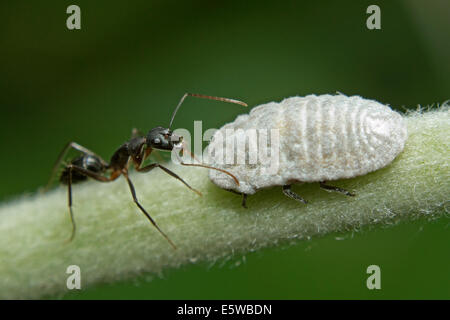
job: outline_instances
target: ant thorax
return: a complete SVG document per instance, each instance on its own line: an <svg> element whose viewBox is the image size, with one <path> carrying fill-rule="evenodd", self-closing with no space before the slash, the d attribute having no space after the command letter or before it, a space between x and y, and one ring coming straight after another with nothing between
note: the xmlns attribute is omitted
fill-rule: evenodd
<svg viewBox="0 0 450 320"><path fill-rule="evenodd" d="M134 137L136 138L132 138L128 143L128 151L130 155L134 156L138 156L142 154L143 153L143 149L146 144L146 138L144 137Z"/></svg>

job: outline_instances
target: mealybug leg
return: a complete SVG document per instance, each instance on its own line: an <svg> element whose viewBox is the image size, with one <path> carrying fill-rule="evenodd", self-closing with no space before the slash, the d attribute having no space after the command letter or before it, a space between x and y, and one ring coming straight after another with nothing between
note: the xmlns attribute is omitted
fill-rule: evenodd
<svg viewBox="0 0 450 320"><path fill-rule="evenodd" d="M248 195L244 193L242 193L243 198L242 199L242 206L247 209L246 203L247 197Z"/></svg>
<svg viewBox="0 0 450 320"><path fill-rule="evenodd" d="M225 190L232 193L239 195L242 195L242 207L243 207L247 209L246 202L248 194L243 193L235 191L236 190L230 189L223 189Z"/></svg>
<svg viewBox="0 0 450 320"><path fill-rule="evenodd" d="M297 194L291 190L291 185L284 185L282 188L283 193L290 198L297 201L301 202L305 204L307 204L307 201Z"/></svg>
<svg viewBox="0 0 450 320"><path fill-rule="evenodd" d="M338 187L327 185L323 182L321 182L319 183L321 188L327 191L336 192L342 193L348 196L355 196L355 194L348 191L344 189Z"/></svg>

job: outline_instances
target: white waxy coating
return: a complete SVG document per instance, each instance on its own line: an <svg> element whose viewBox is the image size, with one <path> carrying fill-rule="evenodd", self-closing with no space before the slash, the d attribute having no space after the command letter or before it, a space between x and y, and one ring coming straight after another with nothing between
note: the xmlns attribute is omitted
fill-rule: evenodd
<svg viewBox="0 0 450 320"><path fill-rule="evenodd" d="M247 114L238 116L234 122L225 125L215 133L207 151L222 149L223 153L236 152L236 144L226 142L245 139L245 134L240 129L279 129L279 157L276 171L268 173L268 170L259 164L259 158L256 164L243 163L224 164L214 158L215 150L209 158L210 165L226 170L236 176L240 184L239 186L227 175L215 170L209 170L209 176L212 182L224 189L230 189L252 195L259 189L267 187L294 183L327 181L353 177L366 174L386 166L403 150L407 135L406 125L401 115L379 102L355 96L348 97L341 94L286 98L279 103L272 102L255 107ZM257 142L248 144L245 151L247 157L249 152L255 152ZM233 134L229 134L230 129L234 129ZM224 139L218 138L221 134Z"/></svg>

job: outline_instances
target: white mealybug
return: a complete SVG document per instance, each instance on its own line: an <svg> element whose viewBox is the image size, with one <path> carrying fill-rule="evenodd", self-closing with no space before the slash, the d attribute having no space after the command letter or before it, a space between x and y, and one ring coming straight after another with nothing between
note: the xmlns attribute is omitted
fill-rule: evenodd
<svg viewBox="0 0 450 320"><path fill-rule="evenodd" d="M407 130L405 122L401 115L379 102L355 96L348 97L341 94L286 98L279 103L272 102L255 107L247 114L238 116L235 121L227 124L215 132L207 150L210 166L227 170L237 178L239 185L230 176L211 169L209 175L212 182L226 190L243 195L243 204L244 208L247 195L253 194L260 189L273 186L282 186L283 192L291 198L306 203L304 199L291 190L291 183L319 182L323 189L340 192L353 197L353 194L343 189L325 184L329 181L360 176L384 167L391 163L403 149L407 136Z"/></svg>

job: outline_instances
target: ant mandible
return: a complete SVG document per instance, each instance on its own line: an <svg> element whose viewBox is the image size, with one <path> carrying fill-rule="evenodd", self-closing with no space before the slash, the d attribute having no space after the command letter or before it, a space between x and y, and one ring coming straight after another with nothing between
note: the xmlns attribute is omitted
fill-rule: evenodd
<svg viewBox="0 0 450 320"><path fill-rule="evenodd" d="M177 112L185 98L189 96L232 103L247 106L244 102L232 99L198 94L186 93L180 100L172 115L168 128L158 126L152 129L145 135L140 135L137 130L133 129L133 134L131 139L120 146L112 156L109 163L104 160L98 155L86 148L74 142L68 143L61 152L53 168L46 190L50 187L67 152L71 149L79 151L81 155L73 159L66 165L60 176L60 182L68 186L68 204L70 217L72 225L72 231L71 236L68 241L72 241L75 235L76 227L72 207L72 184L80 182L85 180L89 177L101 182L110 182L116 180L119 176L123 175L127 181L134 201L138 207L153 225L170 244L176 250L175 244L170 239L159 227L150 215L138 201L133 183L130 179L128 172L129 165L133 163L136 171L141 172L148 172L155 168L159 168L168 174L180 181L191 190L200 195L202 194L193 188L180 177L169 169L158 163L152 163L142 167L143 162L149 157L153 149L165 151L179 150L179 154L186 150L183 143L183 137L173 134L170 128ZM180 160L180 165L203 167L220 171L231 176L238 185L239 183L235 176L228 172L218 168L214 168L203 164L185 163Z"/></svg>

